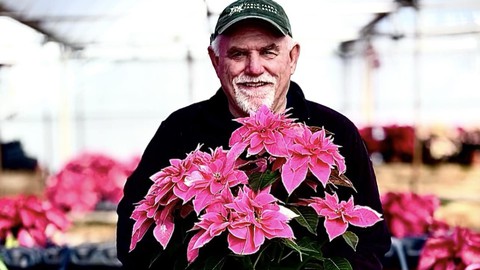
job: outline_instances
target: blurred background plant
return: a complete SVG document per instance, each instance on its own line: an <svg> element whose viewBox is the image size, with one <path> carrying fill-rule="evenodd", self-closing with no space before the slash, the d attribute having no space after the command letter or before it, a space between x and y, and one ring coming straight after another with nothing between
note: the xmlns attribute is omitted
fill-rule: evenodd
<svg viewBox="0 0 480 270"><path fill-rule="evenodd" d="M64 212L47 201L33 195L21 195L13 197L6 197L0 198L0 205L3 205L0 209L0 242L7 248L19 246L30 247L45 247L50 244L62 244L58 242L61 238L61 234L67 230L70 224L70 221Z"/></svg>
<svg viewBox="0 0 480 270"><path fill-rule="evenodd" d="M52 204L67 212L80 213L95 211L96 207L101 207L115 209L117 204L123 194L123 187L127 178L135 167L138 161L137 157L133 158L127 162L121 162L107 155L99 153L82 153L69 161L57 172L49 177L46 182L45 195Z"/></svg>

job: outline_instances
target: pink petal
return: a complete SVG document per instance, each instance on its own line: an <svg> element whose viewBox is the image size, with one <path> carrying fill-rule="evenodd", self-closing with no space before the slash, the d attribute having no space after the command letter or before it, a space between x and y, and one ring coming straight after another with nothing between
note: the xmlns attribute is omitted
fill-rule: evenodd
<svg viewBox="0 0 480 270"><path fill-rule="evenodd" d="M308 166L305 165L298 168L294 168L296 164L292 164L291 160L287 160L287 161L282 167L282 171L281 175L283 184L285 187L289 195L304 181L308 171Z"/></svg>
<svg viewBox="0 0 480 270"><path fill-rule="evenodd" d="M200 236L201 232L200 232L196 234L190 239L187 249L187 260L190 264L192 262L198 257L199 253L199 249L193 247L194 244Z"/></svg>
<svg viewBox="0 0 480 270"><path fill-rule="evenodd" d="M310 156L311 154L311 153L310 149L306 148L304 145L300 144L294 144L289 147L291 151L292 151L296 154L294 155L305 156Z"/></svg>
<svg viewBox="0 0 480 270"><path fill-rule="evenodd" d="M200 214L200 211L204 209L206 206L210 204L211 200L215 199L214 198L214 196L205 191L204 192L198 193L193 201L194 207L194 211L198 214L196 215Z"/></svg>
<svg viewBox="0 0 480 270"><path fill-rule="evenodd" d="M54 210L55 209L50 209L50 210L45 213L45 214L49 221L50 221L61 230L66 229L70 224L69 220L68 220L63 212Z"/></svg>
<svg viewBox="0 0 480 270"><path fill-rule="evenodd" d="M243 126L233 131L235 132L232 132L229 142L229 146L231 147L235 145L236 144L244 142L244 135L248 133L248 129L244 126Z"/></svg>
<svg viewBox="0 0 480 270"><path fill-rule="evenodd" d="M259 250L260 246L255 246L253 240L252 242L252 237L251 233L247 233L247 235L245 239L236 238L234 235L228 233L227 240L229 244L229 249L233 251L235 253L241 255L247 255L256 253Z"/></svg>
<svg viewBox="0 0 480 270"><path fill-rule="evenodd" d="M274 196L268 193L269 191L269 189L265 189L255 197L254 201L259 205L264 205L272 203L276 201L276 200Z"/></svg>
<svg viewBox="0 0 480 270"><path fill-rule="evenodd" d="M210 241L214 236L210 234L208 230L203 230L196 234L199 235L194 243L193 248L198 249L202 247Z"/></svg>
<svg viewBox="0 0 480 270"><path fill-rule="evenodd" d="M228 246L230 250L237 254L243 254L245 244L245 240L243 239L238 238L231 234L228 234L227 238Z"/></svg>
<svg viewBox="0 0 480 270"><path fill-rule="evenodd" d="M328 193L325 193L325 199L324 201L327 206L331 209L337 209L339 206L340 205L338 195L335 193L332 195Z"/></svg>
<svg viewBox="0 0 480 270"><path fill-rule="evenodd" d="M335 154L336 158L336 162L337 162L336 164L337 168L340 173L344 173L346 170L346 166L344 157L342 156L338 153L336 156Z"/></svg>
<svg viewBox="0 0 480 270"><path fill-rule="evenodd" d="M275 138L275 143L271 144L265 145L267 152L276 157L287 157L288 155L288 148L287 143L286 143L284 138L281 133L277 132L274 134Z"/></svg>
<svg viewBox="0 0 480 270"><path fill-rule="evenodd" d="M175 206L176 205L168 205L160 211L156 213L155 218L155 223L156 225L153 232L155 238L163 247L165 249L173 233L175 225L173 219L172 212Z"/></svg>
<svg viewBox="0 0 480 270"><path fill-rule="evenodd" d="M19 243L21 246L30 247L34 247L36 244L36 242L32 235L25 229L23 229L23 228L19 230L18 235L18 239Z"/></svg>
<svg viewBox="0 0 480 270"><path fill-rule="evenodd" d="M183 200L184 204L191 200L194 196L195 194L195 190L192 188L187 187L186 185L182 183L183 184L178 183L174 188L173 191L174 195Z"/></svg>
<svg viewBox="0 0 480 270"><path fill-rule="evenodd" d="M291 228L286 222L272 222L274 221L267 223L268 227L264 225L263 230L266 238L270 239L275 238L294 238L293 230Z"/></svg>
<svg viewBox="0 0 480 270"><path fill-rule="evenodd" d="M235 238L242 239L246 239L247 237L247 227L244 226L239 228L229 227L229 233L235 237Z"/></svg>
<svg viewBox="0 0 480 270"><path fill-rule="evenodd" d="M255 152L255 154L263 148L263 139L258 133L251 136L250 143L250 148L252 149L256 149Z"/></svg>
<svg viewBox="0 0 480 270"><path fill-rule="evenodd" d="M323 152L318 153L317 157L320 161L325 163L328 164L333 165L334 163L334 158L331 153L322 151Z"/></svg>
<svg viewBox="0 0 480 270"><path fill-rule="evenodd" d="M464 263L471 264L475 263L480 264L480 246L466 246L468 247L464 247L461 252L461 257Z"/></svg>
<svg viewBox="0 0 480 270"><path fill-rule="evenodd" d="M349 223L355 226L362 227L369 227L382 220L381 215L377 212L369 207L365 206L355 206L355 211L354 209L353 213L347 213L351 216L347 219Z"/></svg>
<svg viewBox="0 0 480 270"><path fill-rule="evenodd" d="M153 231L155 238L162 246L165 250L170 239L173 234L174 229L175 225L171 219L167 218L161 222L157 223Z"/></svg>
<svg viewBox="0 0 480 270"><path fill-rule="evenodd" d="M340 219L330 219L326 218L324 224L324 228L325 226L330 241L331 241L338 236L344 234L348 226L348 223L344 222Z"/></svg>
<svg viewBox="0 0 480 270"><path fill-rule="evenodd" d="M310 161L309 167L310 169L317 179L319 179L323 186L325 187L327 183L330 176L331 170L330 166L322 161L318 159L317 159Z"/></svg>
<svg viewBox="0 0 480 270"><path fill-rule="evenodd" d="M331 211L332 211L324 201L324 200L320 198L315 197L311 199L314 201L312 202L310 202L309 206L313 208L317 214L318 215L322 215L323 217L323 214L322 214L324 210Z"/></svg>
<svg viewBox="0 0 480 270"><path fill-rule="evenodd" d="M138 220L135 222L130 245L130 251L131 251L135 248L136 244L140 241L153 223L153 219L149 219L142 221Z"/></svg>
<svg viewBox="0 0 480 270"><path fill-rule="evenodd" d="M225 166L232 167L233 167L233 163L237 160L244 151L248 145L248 143L244 142L240 143L238 143L234 144L228 152L227 155L227 161Z"/></svg>
<svg viewBox="0 0 480 270"><path fill-rule="evenodd" d="M35 215L35 212L31 211L28 209L20 209L19 212L19 214L23 224L27 227L32 227L35 221L38 217L39 216Z"/></svg>
<svg viewBox="0 0 480 270"><path fill-rule="evenodd" d="M295 238L294 233L291 227L286 224L285 224L283 229L279 231L277 231L277 237L292 239Z"/></svg>
<svg viewBox="0 0 480 270"><path fill-rule="evenodd" d="M464 269L467 270L480 270L480 263L477 263L469 265Z"/></svg>
<svg viewBox="0 0 480 270"><path fill-rule="evenodd" d="M260 246L264 243L265 239L265 237L262 231L256 227L253 227L253 244L255 247L259 247Z"/></svg>
<svg viewBox="0 0 480 270"><path fill-rule="evenodd" d="M215 223L210 226L210 234L213 236L217 236L221 234L229 225L229 223L225 222L221 223Z"/></svg>

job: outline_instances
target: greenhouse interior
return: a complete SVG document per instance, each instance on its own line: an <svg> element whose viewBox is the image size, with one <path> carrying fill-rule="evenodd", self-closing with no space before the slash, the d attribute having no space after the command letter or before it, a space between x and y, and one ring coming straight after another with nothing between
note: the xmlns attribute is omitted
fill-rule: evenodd
<svg viewBox="0 0 480 270"><path fill-rule="evenodd" d="M129 175L135 170L145 149L164 119L178 109L209 98L221 87L208 54L210 36L223 9L233 1L227 0L0 0L0 269L122 269L116 251L117 206L123 195L123 188ZM480 269L480 112L480 0L294 0L276 0L283 6L291 22L293 39L301 45L301 54L292 80L301 86L307 99L328 106L349 118L359 130L374 168L385 221L391 234L392 246L381 260L386 270L431 269Z"/></svg>

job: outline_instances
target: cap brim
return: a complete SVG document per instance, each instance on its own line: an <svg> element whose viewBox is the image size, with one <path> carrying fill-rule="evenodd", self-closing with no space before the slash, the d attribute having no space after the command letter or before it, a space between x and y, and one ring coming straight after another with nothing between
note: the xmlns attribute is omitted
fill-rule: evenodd
<svg viewBox="0 0 480 270"><path fill-rule="evenodd" d="M288 32L277 24L277 23L267 18L261 16L253 15L249 15L245 16L241 16L237 18L234 19L224 26L222 28L218 29L218 34L222 34L223 33L229 28L235 24L241 21L249 19L257 19L262 20L269 23L282 33L284 36L288 35Z"/></svg>

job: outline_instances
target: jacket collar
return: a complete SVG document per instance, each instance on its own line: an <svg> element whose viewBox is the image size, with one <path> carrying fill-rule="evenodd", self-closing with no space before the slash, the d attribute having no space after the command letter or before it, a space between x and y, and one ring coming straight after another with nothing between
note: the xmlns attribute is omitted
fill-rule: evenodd
<svg viewBox="0 0 480 270"><path fill-rule="evenodd" d="M302 90L298 84L292 81L291 80L289 90L287 94L287 108L291 114L293 118L297 119L302 122L307 122L310 118L310 112L307 105L307 101Z"/></svg>

